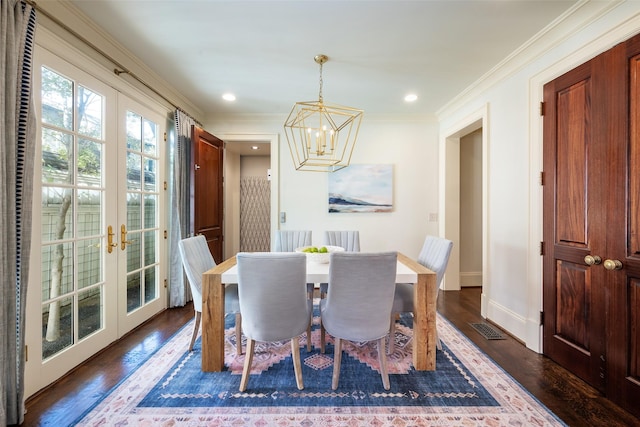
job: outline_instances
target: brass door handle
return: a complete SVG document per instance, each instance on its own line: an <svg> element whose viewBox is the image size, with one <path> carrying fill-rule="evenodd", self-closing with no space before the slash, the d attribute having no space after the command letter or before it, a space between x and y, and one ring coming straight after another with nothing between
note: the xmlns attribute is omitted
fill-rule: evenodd
<svg viewBox="0 0 640 427"><path fill-rule="evenodd" d="M113 247L117 247L117 243L113 243L113 237L115 234L111 225L109 225L108 228L107 239L108 237L107 251L108 253L112 253Z"/></svg>
<svg viewBox="0 0 640 427"><path fill-rule="evenodd" d="M134 240L126 240L126 233L127 235L126 227L123 223L121 226L121 250L125 251L124 250L126 249L126 245L134 243Z"/></svg>
<svg viewBox="0 0 640 427"><path fill-rule="evenodd" d="M596 255L594 256L590 255L586 255L584 259L585 264L589 265L589 266L593 265L597 265L601 263L602 261L601 257Z"/></svg>
<svg viewBox="0 0 640 427"><path fill-rule="evenodd" d="M607 259L606 261L605 259L603 266L608 270L618 270L622 269L623 265L621 261L617 260L615 260Z"/></svg>

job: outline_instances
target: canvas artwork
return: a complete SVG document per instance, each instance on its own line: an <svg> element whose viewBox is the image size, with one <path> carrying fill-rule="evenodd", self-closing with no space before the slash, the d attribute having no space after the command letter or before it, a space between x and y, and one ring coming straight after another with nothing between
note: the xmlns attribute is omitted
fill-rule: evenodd
<svg viewBox="0 0 640 427"><path fill-rule="evenodd" d="M352 213L375 212L391 212L393 200L393 165L383 165L355 164L328 175L328 213Z"/></svg>

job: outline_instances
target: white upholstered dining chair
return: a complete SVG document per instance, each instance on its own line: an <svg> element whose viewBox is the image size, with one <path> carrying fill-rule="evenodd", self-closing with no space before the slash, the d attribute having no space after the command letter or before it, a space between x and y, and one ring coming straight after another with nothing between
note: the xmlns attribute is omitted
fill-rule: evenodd
<svg viewBox="0 0 640 427"><path fill-rule="evenodd" d="M427 236L418 257L417 262L436 273L436 289L439 289L442 280L446 270L451 251L453 246L453 242L447 239L433 236ZM413 312L414 307L413 300L413 284L409 283L400 283L395 285L395 290L390 329L389 334L389 339L388 354L393 353L395 348L395 318L397 313L409 312ZM436 335L437 348L441 350L441 344L440 340Z"/></svg>
<svg viewBox="0 0 640 427"><path fill-rule="evenodd" d="M238 273L238 290L240 309L243 314L243 331L247 339L246 354L239 391L245 391L248 383L256 341L267 342L290 340L296 381L298 389L304 389L299 349L299 336L307 330L311 317L312 301L308 299L306 287L306 256L302 253L241 253L236 254Z"/></svg>
<svg viewBox="0 0 640 427"><path fill-rule="evenodd" d="M207 244L206 239L202 234L196 236L183 239L178 243L179 251L192 294L195 313L194 329L188 351L192 351L200 325L202 309L202 274L216 265ZM238 355L242 354L241 329L241 318L238 297L238 289L237 284L227 284L225 287L225 313L235 313L236 339L236 351Z"/></svg>
<svg viewBox="0 0 640 427"><path fill-rule="evenodd" d="M388 334L395 285L397 258L397 252L365 253L336 252L330 255L328 296L320 301L321 317L321 327L334 338L334 368L331 387L335 390L338 386L342 351L342 340L357 342L377 341L380 372L384 387L387 391L390 387L386 361L385 340Z"/></svg>

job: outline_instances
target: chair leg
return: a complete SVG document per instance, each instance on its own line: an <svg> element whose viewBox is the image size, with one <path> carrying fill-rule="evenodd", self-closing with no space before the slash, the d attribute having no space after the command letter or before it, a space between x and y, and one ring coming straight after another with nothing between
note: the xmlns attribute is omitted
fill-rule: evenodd
<svg viewBox="0 0 640 427"><path fill-rule="evenodd" d="M242 355L243 351L242 350L242 324L241 315L240 313L236 313L235 317L236 337L236 352L238 356Z"/></svg>
<svg viewBox="0 0 640 427"><path fill-rule="evenodd" d="M393 354L395 350L395 313L392 313L390 321L390 327L388 337L388 343L387 354Z"/></svg>
<svg viewBox="0 0 640 427"><path fill-rule="evenodd" d="M251 369L252 361L254 353L255 346L255 342L252 338L247 338L247 345L245 358L241 380L240 384L239 391L243 392L246 390Z"/></svg>
<svg viewBox="0 0 640 427"><path fill-rule="evenodd" d="M311 330L313 322L313 301L315 289L315 283L307 283L307 296L311 303L311 312L309 322L307 329L307 352L312 352Z"/></svg>
<svg viewBox="0 0 640 427"><path fill-rule="evenodd" d="M320 317L320 352L324 354L325 352L325 330L322 323L322 317Z"/></svg>
<svg viewBox="0 0 640 427"><path fill-rule="evenodd" d="M194 328L190 344L188 351L192 352L197 335L200 326L201 316L201 312L196 311L195 313L195 317Z"/></svg>
<svg viewBox="0 0 640 427"><path fill-rule="evenodd" d="M307 346L307 352L311 352L311 329L313 314L312 314L308 324L306 337L307 343L306 348Z"/></svg>
<svg viewBox="0 0 640 427"><path fill-rule="evenodd" d="M334 364L332 382L332 389L335 390L338 388L342 352L341 347L342 341L339 337L334 337Z"/></svg>
<svg viewBox="0 0 640 427"><path fill-rule="evenodd" d="M299 344L299 338L297 336L291 339L291 347L292 355L294 366L294 370L297 387L301 391L304 387L302 373Z"/></svg>
<svg viewBox="0 0 640 427"><path fill-rule="evenodd" d="M385 349L385 337L378 339L378 354L380 366L381 376L382 376L383 386L385 390L389 390L390 388L389 378L387 368L387 363Z"/></svg>

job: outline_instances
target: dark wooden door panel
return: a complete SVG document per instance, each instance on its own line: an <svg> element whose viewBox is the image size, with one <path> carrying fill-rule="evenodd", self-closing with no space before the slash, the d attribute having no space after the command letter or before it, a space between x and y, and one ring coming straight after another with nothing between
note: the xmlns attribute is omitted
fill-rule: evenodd
<svg viewBox="0 0 640 427"><path fill-rule="evenodd" d="M215 261L219 263L223 261L223 153L224 144L222 140L200 128L192 125L192 138L194 150L193 157L194 184L193 203L193 222L195 234L203 234L206 238L208 244Z"/></svg>
<svg viewBox="0 0 640 427"><path fill-rule="evenodd" d="M589 333L591 329L590 325L591 287L589 268L583 264L579 265L558 261L558 303L556 309L556 325L555 336L576 347L587 356L590 352Z"/></svg>
<svg viewBox="0 0 640 427"><path fill-rule="evenodd" d="M628 178L629 184L629 255L637 258L640 257L640 56L635 55L629 60L630 66L630 141ZM635 47L640 51L640 43Z"/></svg>
<svg viewBox="0 0 640 427"><path fill-rule="evenodd" d="M588 244L587 197L588 175L587 162L590 143L590 115L591 109L590 78L580 81L557 93L557 114L558 120L556 150L556 174L557 190L556 201L557 205L556 214L556 244L567 244L573 247L581 247L586 248Z"/></svg>

